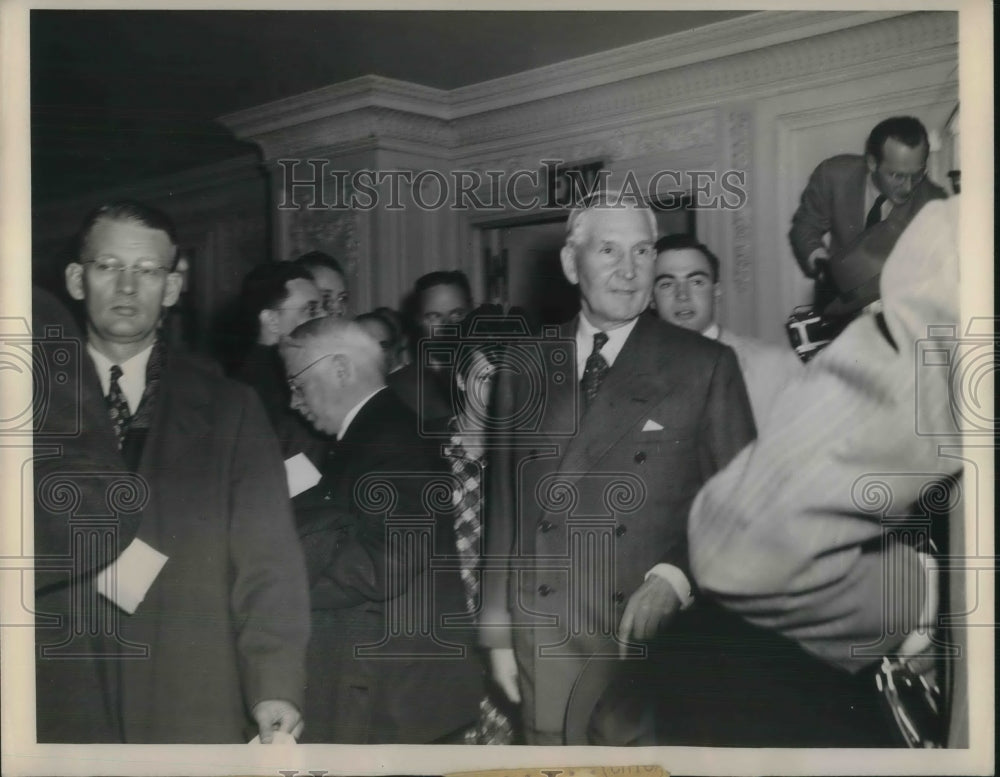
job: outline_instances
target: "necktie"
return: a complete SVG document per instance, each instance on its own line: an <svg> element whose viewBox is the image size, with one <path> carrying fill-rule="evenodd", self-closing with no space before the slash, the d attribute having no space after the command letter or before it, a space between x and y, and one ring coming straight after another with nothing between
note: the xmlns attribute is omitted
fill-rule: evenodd
<svg viewBox="0 0 1000 777"><path fill-rule="evenodd" d="M600 353L601 348L608 342L608 335L603 332L596 332L594 336L594 344L593 349L586 362L581 382L584 404L584 408L587 409L596 395L600 385L610 368L607 362Z"/></svg>
<svg viewBox="0 0 1000 777"><path fill-rule="evenodd" d="M129 410L128 405L120 386L119 379L122 375L122 368L118 365L112 365L110 369L110 382L109 391L106 399L109 409L109 414L112 421L118 442L119 451L121 450L127 426L131 416Z"/></svg>
<svg viewBox="0 0 1000 777"><path fill-rule="evenodd" d="M886 200L886 196L880 193L876 198L872 207L869 211L866 218L865 227L866 229L878 223L882 220L882 206Z"/></svg>

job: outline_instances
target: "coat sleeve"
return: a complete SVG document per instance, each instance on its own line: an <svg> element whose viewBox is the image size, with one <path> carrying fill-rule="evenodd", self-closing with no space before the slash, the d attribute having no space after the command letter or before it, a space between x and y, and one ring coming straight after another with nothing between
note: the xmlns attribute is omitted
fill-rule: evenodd
<svg viewBox="0 0 1000 777"><path fill-rule="evenodd" d="M925 207L897 243L882 272L883 324L873 313L860 316L795 379L781 391L756 440L702 488L690 512L689 541L692 569L701 588L754 624L779 631L828 662L856 671L873 659L851 649L876 643L884 653L897 647L917 622L924 603L926 576L918 555L910 548L889 541L884 518L920 514L919 499L939 499L939 480L949 481L960 469L960 460L941 452L941 443L959 440L950 411L953 403L948 369L927 369L920 346L929 326L957 320L957 232L942 205ZM948 341L933 344L939 351Z"/></svg>
<svg viewBox="0 0 1000 777"><path fill-rule="evenodd" d="M241 408L231 447L233 462L230 489L230 519L229 550L232 569L231 606L237 631L237 648L245 699L249 709L260 700L285 699L302 709L305 680L305 652L309 629L309 603L303 556L293 524L285 474L277 441L256 395L249 388L233 385L231 399Z"/></svg>
<svg viewBox="0 0 1000 777"><path fill-rule="evenodd" d="M826 161L815 168L801 196L799 205L793 216L789 238L794 255L803 273L810 275L808 260L813 251L824 245L823 236L831 230L832 194L832 185L829 179Z"/></svg>

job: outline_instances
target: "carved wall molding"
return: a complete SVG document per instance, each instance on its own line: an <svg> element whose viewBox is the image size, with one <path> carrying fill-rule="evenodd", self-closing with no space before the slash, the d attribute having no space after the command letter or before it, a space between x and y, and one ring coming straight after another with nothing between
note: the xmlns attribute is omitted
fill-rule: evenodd
<svg viewBox="0 0 1000 777"><path fill-rule="evenodd" d="M754 255L753 226L751 203L754 199L749 196L743 207L734 211L732 216L733 284L738 294L745 294L752 290L754 271ZM752 130L752 114L744 109L730 112L727 118L729 138L729 165L732 170L746 171L748 177L746 183L747 190L752 190L752 183L750 179L753 169L752 151L753 147Z"/></svg>
<svg viewBox="0 0 1000 777"><path fill-rule="evenodd" d="M655 153L671 153L712 146L717 142L717 111L709 110L657 122L638 125L630 119L620 126L576 136L558 138L526 148L522 144L517 154L500 155L488 158L465 156L456 161L456 165L464 169L474 170L484 177L486 172L501 170L508 174L521 169L536 170L541 159L556 159L567 161L600 158L608 162L627 160Z"/></svg>
<svg viewBox="0 0 1000 777"><path fill-rule="evenodd" d="M288 219L288 243L287 256L281 258L288 259L313 250L319 250L336 256L342 263L349 276L357 277L360 250L360 234L358 214L350 210L333 210L301 208L287 211L283 211Z"/></svg>
<svg viewBox="0 0 1000 777"><path fill-rule="evenodd" d="M316 149L323 148L330 156L352 149L359 144L376 139L380 145L388 141L405 141L413 146L435 152L455 146L454 131L448 122L436 117L384 107L364 106L348 112L342 112L329 116L270 131L261 135L247 136L260 146L267 160L312 155Z"/></svg>

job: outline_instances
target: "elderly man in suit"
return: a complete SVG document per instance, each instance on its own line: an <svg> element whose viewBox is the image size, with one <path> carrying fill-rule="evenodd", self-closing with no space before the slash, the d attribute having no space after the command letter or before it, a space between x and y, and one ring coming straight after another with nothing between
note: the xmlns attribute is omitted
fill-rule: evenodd
<svg viewBox="0 0 1000 777"><path fill-rule="evenodd" d="M357 323L331 317L305 322L279 345L292 393L292 403L319 432L338 437L334 455L325 461L315 501L296 510L310 580L313 633L308 653L307 741L333 743L462 743L465 728L474 721L483 691L482 677L470 650L474 639L468 627L447 628L444 618L464 613L464 593L455 556L450 477L434 444L419 437L416 417L385 385L385 359L379 345ZM435 505L433 494L445 495Z"/></svg>
<svg viewBox="0 0 1000 777"><path fill-rule="evenodd" d="M822 307L832 299L833 293L829 279L823 277L826 263L844 253L863 232L884 221L893 221L904 227L929 200L945 198L947 193L927 178L926 166L929 152L928 136L923 124L914 117L892 117L881 122L873 128L866 142L865 156L842 154L824 160L812 173L793 218L789 237L794 254L804 274L817 280L817 305ZM829 234L829 247L823 240Z"/></svg>
<svg viewBox="0 0 1000 777"><path fill-rule="evenodd" d="M82 227L78 258L67 266L65 276L69 296L84 303L88 354L94 365L123 467L141 478L150 493L130 544L122 548L104 591L122 609L119 639L149 650L144 660L120 660L105 667L105 694L88 702L108 706L118 720L117 740L129 743L238 743L259 731L262 741L271 741L275 731L300 733L308 609L302 554L294 532L277 443L258 400L251 389L222 377L216 365L168 347L159 333L163 311L177 301L182 281L175 271L178 250L175 229L166 214L137 202L116 202L95 210Z"/></svg>
<svg viewBox="0 0 1000 777"><path fill-rule="evenodd" d="M653 283L655 220L648 207L609 191L571 213L561 259L565 276L580 289L581 313L559 330L569 358L555 353L546 361L566 369L500 369L495 413L501 428L488 472L486 532L488 538L481 640L490 649L494 679L513 700L520 700L528 744L564 744L564 729L575 686L591 657L628 656L621 665L644 666L642 641L652 639L692 602L686 543L687 511L700 485L754 437L754 424L738 365L731 349L645 314ZM651 744L651 723L645 706L626 692L635 685L612 681L612 690L625 691L600 700L591 719L589 742L603 744ZM535 407L540 421L529 431L504 421L521 417ZM541 385L532 376L549 374Z"/></svg>

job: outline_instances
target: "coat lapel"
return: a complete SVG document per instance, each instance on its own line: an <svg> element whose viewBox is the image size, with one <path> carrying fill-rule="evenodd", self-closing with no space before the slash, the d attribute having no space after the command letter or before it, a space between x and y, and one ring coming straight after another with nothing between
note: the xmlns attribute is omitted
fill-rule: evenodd
<svg viewBox="0 0 1000 777"><path fill-rule="evenodd" d="M164 484L166 480L161 473L176 467L182 462L187 466L211 448L208 442L212 428L212 395L206 383L191 374L193 368L185 361L185 357L172 350L167 350L151 425L140 460L140 473L147 483ZM166 493L161 489L152 489L139 532L154 547L163 550L168 536L177 532L177 527L168 528L160 526L159 515L164 514L163 505L168 500L178 498L175 492Z"/></svg>
<svg viewBox="0 0 1000 777"><path fill-rule="evenodd" d="M671 349L656 334L661 325L644 313L639 319L605 379L591 407L581 420L579 432L568 445L559 469L574 478L593 469L595 464L623 437L634 430L641 421L648 417L651 409L673 391L676 383L675 372L664 368L669 362Z"/></svg>

